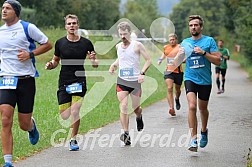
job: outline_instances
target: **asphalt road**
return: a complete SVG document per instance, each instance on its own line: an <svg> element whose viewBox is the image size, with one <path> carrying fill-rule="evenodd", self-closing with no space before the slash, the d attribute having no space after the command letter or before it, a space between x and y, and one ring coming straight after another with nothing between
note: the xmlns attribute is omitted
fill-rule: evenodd
<svg viewBox="0 0 252 167"><path fill-rule="evenodd" d="M252 84L247 78L247 74L241 70L237 63L229 61L229 67L226 78L226 90L224 94L217 95L217 89L214 82L209 105L209 110L210 114L209 121L209 143L205 149L199 149L198 153L192 153L186 149L189 141L188 132L189 132L187 120L187 104L184 89L181 98L182 106L176 117L170 117L167 113L168 105L165 99L144 109L143 117L145 124L145 128L143 132L137 132L135 118L134 114L130 118L130 133L132 141L132 146L124 146L119 139L121 131L121 126L119 121L83 135L81 140L80 150L76 152L69 152L67 146L52 147L26 159L18 162L13 165L16 167L71 167L83 166L90 167L94 166L111 167L129 167L133 166L144 167L206 167L246 167L246 158L252 145ZM213 74L214 76L214 69L212 69ZM213 83L215 79L213 75Z"/></svg>

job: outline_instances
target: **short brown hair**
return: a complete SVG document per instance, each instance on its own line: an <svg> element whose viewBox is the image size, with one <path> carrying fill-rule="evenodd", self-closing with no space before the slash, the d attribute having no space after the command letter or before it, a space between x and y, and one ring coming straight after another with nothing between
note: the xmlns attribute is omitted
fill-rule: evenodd
<svg viewBox="0 0 252 167"><path fill-rule="evenodd" d="M199 15L190 15L188 21L189 23L191 20L198 19L199 21L200 27L202 27L204 23L204 22L203 18Z"/></svg>
<svg viewBox="0 0 252 167"><path fill-rule="evenodd" d="M125 22L122 22L117 25L117 29L119 30L120 29L124 31L127 30L130 32L131 32L131 28L129 23L124 21Z"/></svg>
<svg viewBox="0 0 252 167"><path fill-rule="evenodd" d="M78 24L79 24L78 17L78 16L73 14L69 14L64 17L65 23L65 25L68 18L75 19L76 19L77 23Z"/></svg>

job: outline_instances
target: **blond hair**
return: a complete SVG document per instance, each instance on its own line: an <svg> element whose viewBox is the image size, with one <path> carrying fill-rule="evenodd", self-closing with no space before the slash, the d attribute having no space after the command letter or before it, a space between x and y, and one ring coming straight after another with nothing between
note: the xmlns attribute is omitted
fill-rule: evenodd
<svg viewBox="0 0 252 167"><path fill-rule="evenodd" d="M129 23L127 22L122 22L118 24L117 29L119 30L120 29L124 31L127 30L130 32L131 32L131 28Z"/></svg>
<svg viewBox="0 0 252 167"><path fill-rule="evenodd" d="M175 37L173 38L177 39L177 35L174 33L172 33L168 35L169 39L171 37Z"/></svg>
<svg viewBox="0 0 252 167"><path fill-rule="evenodd" d="M68 22L66 22L68 18L75 19L76 19L77 23L78 24L79 24L78 17L78 16L73 14L69 14L64 17L65 23L66 24Z"/></svg>

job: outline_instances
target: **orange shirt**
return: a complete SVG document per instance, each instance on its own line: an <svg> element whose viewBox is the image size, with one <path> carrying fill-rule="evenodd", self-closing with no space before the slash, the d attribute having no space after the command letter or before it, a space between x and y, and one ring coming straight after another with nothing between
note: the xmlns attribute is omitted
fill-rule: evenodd
<svg viewBox="0 0 252 167"><path fill-rule="evenodd" d="M177 67L170 63L169 64L169 60L175 59L174 58L178 52L179 48L179 45L177 44L173 47L169 44L167 45L165 45L164 48L164 53L166 56L166 60L167 66L166 70L169 71L176 73L182 72L182 66L180 65Z"/></svg>

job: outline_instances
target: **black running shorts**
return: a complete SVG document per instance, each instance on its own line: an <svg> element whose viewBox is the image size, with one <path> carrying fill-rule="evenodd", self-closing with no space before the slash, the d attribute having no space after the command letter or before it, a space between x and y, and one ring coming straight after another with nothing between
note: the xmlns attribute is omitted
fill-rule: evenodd
<svg viewBox="0 0 252 167"><path fill-rule="evenodd" d="M136 96L141 97L142 90L141 89L141 84L137 82L139 81L128 81L124 80L119 77L117 78L117 82L116 91L118 92L122 91L126 91L130 93L129 94L131 93Z"/></svg>
<svg viewBox="0 0 252 167"><path fill-rule="evenodd" d="M222 69L219 67L215 67L215 73L221 73L221 74L224 78L226 74L226 70L228 69Z"/></svg>
<svg viewBox="0 0 252 167"><path fill-rule="evenodd" d="M172 79L173 80L175 84L180 85L182 85L183 79L183 72L179 73L175 73L165 74L164 77L165 81L167 79Z"/></svg>
<svg viewBox="0 0 252 167"><path fill-rule="evenodd" d="M18 79L17 88L15 89L0 89L0 105L3 104L10 104L14 109L17 103L17 105L19 114L20 113L31 113L33 112L34 100L36 90L35 85L35 79L32 77L27 77L29 78L22 79Z"/></svg>
<svg viewBox="0 0 252 167"><path fill-rule="evenodd" d="M67 103L71 103L74 101L72 101L74 96L83 97L85 96L87 90L86 85L86 84L84 81L82 84L82 92L70 94L68 92L67 94L66 87L65 85L60 87L57 92L58 102L59 106L60 105Z"/></svg>
<svg viewBox="0 0 252 167"><path fill-rule="evenodd" d="M184 83L186 91L186 94L190 92L194 92L196 95L196 97L198 93L198 98L205 101L208 101L210 96L212 85L199 85L194 83L194 82L188 80L187 79Z"/></svg>

